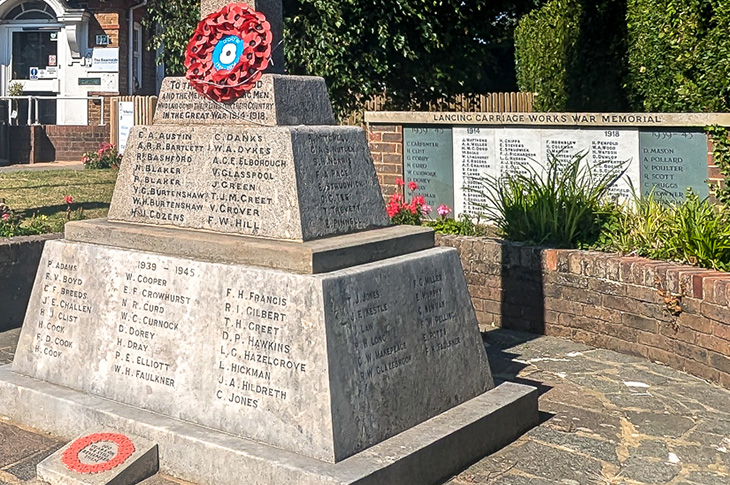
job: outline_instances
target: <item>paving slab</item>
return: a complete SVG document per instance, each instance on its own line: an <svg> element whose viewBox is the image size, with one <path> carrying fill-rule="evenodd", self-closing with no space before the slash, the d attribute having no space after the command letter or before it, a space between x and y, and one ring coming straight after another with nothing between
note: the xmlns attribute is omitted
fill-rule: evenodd
<svg viewBox="0 0 730 485"><path fill-rule="evenodd" d="M633 485L657 484L680 485L725 485L730 483L730 391L677 371L639 359L554 338L496 329L483 334L495 379L537 384L541 391L540 404L542 423L510 445L474 464L444 483L450 485L482 484L511 485L580 485L584 484ZM62 445L60 440L0 421L0 443L10 441L9 452L0 447L0 457L5 458L0 469L0 484L42 485L28 472L44 453L48 454ZM0 364L8 363L20 331L0 332ZM162 474L142 482L146 485L170 485L184 483Z"/></svg>

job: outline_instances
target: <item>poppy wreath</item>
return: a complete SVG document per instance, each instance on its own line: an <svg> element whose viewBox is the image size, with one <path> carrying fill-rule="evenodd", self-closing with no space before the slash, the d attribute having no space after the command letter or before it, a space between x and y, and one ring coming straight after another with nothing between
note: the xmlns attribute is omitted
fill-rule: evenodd
<svg viewBox="0 0 730 485"><path fill-rule="evenodd" d="M134 453L135 449L133 442L127 437L121 434L109 433L96 433L78 439L67 449L62 453L61 460L64 465L69 469L82 474L94 474L101 473L112 470L123 463ZM92 465L82 463L79 458L79 453L85 448L95 443L101 442L113 442L117 444L117 454L109 461Z"/></svg>
<svg viewBox="0 0 730 485"><path fill-rule="evenodd" d="M185 65L187 69L186 77L194 88L202 95L221 102L233 102L245 92L253 88L270 62L273 36L270 25L263 14L254 10L245 4L231 3L208 16L199 23L187 47Z"/></svg>

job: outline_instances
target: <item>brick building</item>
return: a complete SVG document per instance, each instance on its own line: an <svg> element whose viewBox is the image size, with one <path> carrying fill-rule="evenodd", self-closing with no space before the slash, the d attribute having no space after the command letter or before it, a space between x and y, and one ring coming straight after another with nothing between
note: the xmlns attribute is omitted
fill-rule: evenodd
<svg viewBox="0 0 730 485"><path fill-rule="evenodd" d="M0 0L0 96L7 96L11 85L15 83L22 85L24 95L51 96L62 98L85 98L91 96L111 96L137 94L155 94L162 74L155 64L155 53L147 50L149 35L141 24L145 9L146 0ZM86 125L98 118L99 105L83 99L41 100L38 109L38 121L44 125Z"/></svg>

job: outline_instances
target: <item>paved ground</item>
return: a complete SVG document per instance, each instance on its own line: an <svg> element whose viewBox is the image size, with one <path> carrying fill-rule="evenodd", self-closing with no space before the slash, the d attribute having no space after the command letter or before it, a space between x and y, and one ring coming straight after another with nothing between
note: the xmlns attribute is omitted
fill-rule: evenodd
<svg viewBox="0 0 730 485"><path fill-rule="evenodd" d="M513 444L475 464L446 483L450 485L479 484L522 485L621 485L670 484L721 485L730 484L730 392L687 375L647 361L554 338L500 330L495 330L484 335L495 376L537 386L541 391L540 406L543 422ZM35 464L61 445L60 441L0 421L0 484L39 484L33 477ZM18 331L0 333L0 362L10 362L18 335ZM177 482L165 477L153 477L144 485L170 485Z"/></svg>
<svg viewBox="0 0 730 485"><path fill-rule="evenodd" d="M29 164L19 164L3 166L0 166L0 173L5 172L30 171L43 170L84 170L84 166L83 163L76 161L59 161L57 162Z"/></svg>

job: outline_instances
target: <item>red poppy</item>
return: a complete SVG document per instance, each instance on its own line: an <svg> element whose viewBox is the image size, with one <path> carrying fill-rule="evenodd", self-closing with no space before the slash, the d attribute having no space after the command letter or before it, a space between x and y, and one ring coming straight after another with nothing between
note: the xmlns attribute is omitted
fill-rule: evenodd
<svg viewBox="0 0 730 485"><path fill-rule="evenodd" d="M232 102L241 97L243 93L253 88L270 62L273 37L270 25L263 14L254 10L245 4L232 3L211 14L200 22L187 47L185 63L187 70L186 77L194 88L202 95L221 102Z"/></svg>

